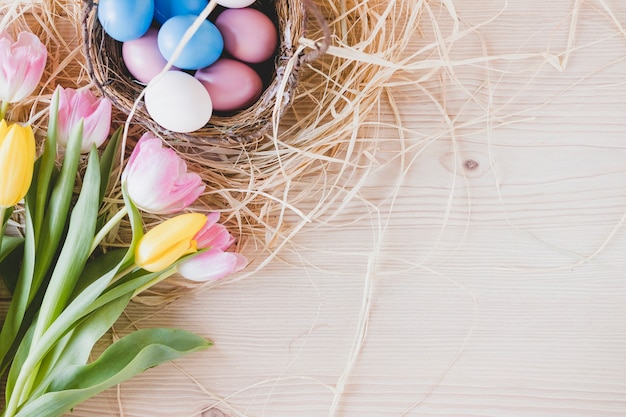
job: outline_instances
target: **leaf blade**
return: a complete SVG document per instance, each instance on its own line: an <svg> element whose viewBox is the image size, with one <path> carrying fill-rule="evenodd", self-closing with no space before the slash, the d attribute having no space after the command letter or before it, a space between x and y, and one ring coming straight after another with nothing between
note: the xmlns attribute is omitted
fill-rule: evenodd
<svg viewBox="0 0 626 417"><path fill-rule="evenodd" d="M51 391L21 407L15 417L58 417L78 404L106 389L118 384L152 367L210 347L212 342L192 333L177 329L144 329L136 331L121 339L112 345L95 361L90 364L66 368L64 373L57 376L51 386Z"/></svg>

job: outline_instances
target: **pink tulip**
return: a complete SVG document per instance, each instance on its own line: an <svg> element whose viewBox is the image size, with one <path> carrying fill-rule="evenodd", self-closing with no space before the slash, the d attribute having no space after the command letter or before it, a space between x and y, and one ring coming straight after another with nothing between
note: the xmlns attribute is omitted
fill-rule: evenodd
<svg viewBox="0 0 626 417"><path fill-rule="evenodd" d="M207 215L207 221L202 229L195 235L194 239L197 243L197 247L201 249L208 248L214 248L216 247L224 251L230 247L234 243L234 239L227 230L224 225L217 223L219 219L220 215L218 212L213 212Z"/></svg>
<svg viewBox="0 0 626 417"><path fill-rule="evenodd" d="M201 282L214 281L221 279L228 275L242 270L247 264L247 259L239 253L225 252L217 248L212 248L182 261L178 266L178 271L180 275L189 280Z"/></svg>
<svg viewBox="0 0 626 417"><path fill-rule="evenodd" d="M205 188L199 175L195 173L187 173L187 165L177 154L174 150L161 147L161 140L146 133L139 140L132 153L122 176L128 195L138 208L144 211L155 214L171 214L182 210L189 206L198 198Z"/></svg>
<svg viewBox="0 0 626 417"><path fill-rule="evenodd" d="M112 108L111 101L107 98L98 98L89 90L77 90L69 88L65 89L58 85L57 92L59 95L58 118L57 139L62 146L66 146L71 134L72 130L77 126L81 119L83 120L83 136L81 150L82 153L88 153L94 144L98 147L103 144L109 134L111 123L111 116Z"/></svg>
<svg viewBox="0 0 626 417"><path fill-rule="evenodd" d="M30 95L36 88L42 77L47 57L47 50L38 37L29 32L19 32L17 41L14 41L7 32L0 34L0 101L7 103L13 103L21 101Z"/></svg>
<svg viewBox="0 0 626 417"><path fill-rule="evenodd" d="M234 239L222 224L216 223L219 219L219 213L212 213L207 216L207 221L204 227L195 235L194 239L197 243L197 249L208 249L183 261L178 265L178 272L187 279L195 281L214 281L241 270L247 265L247 259L241 254L230 252L224 252L234 243Z"/></svg>

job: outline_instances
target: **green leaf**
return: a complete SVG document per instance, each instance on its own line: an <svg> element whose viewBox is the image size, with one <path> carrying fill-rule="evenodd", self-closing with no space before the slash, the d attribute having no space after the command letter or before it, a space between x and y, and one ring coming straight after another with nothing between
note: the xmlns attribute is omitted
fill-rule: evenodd
<svg viewBox="0 0 626 417"><path fill-rule="evenodd" d="M35 385L37 388L31 393L31 398L35 398L45 393L48 387L58 373L62 372L69 366L86 364L95 344L113 325L118 319L130 301L132 293L128 293L124 296L118 298L103 306L81 321L74 330L69 333L55 345L53 349L46 357L40 366L38 378Z"/></svg>
<svg viewBox="0 0 626 417"><path fill-rule="evenodd" d="M67 367L55 377L50 386L50 391L31 402L26 403L19 410L15 417L58 417L89 398L136 375L165 362L177 359L187 354L211 347L211 342L195 334L177 329L144 329L136 331L121 339L109 347L97 360L90 364Z"/></svg>
<svg viewBox="0 0 626 417"><path fill-rule="evenodd" d="M90 154L87 168L79 197L71 215L67 236L51 276L41 307L34 338L37 340L67 305L74 288L90 254L90 245L95 233L95 226L99 205L99 196L100 174L97 152L95 146Z"/></svg>
<svg viewBox="0 0 626 417"><path fill-rule="evenodd" d="M118 151L118 146L122 131L122 127L120 127L112 135L100 158L100 170L101 174L100 195L100 203L104 198L105 194L109 184L109 181Z"/></svg>
<svg viewBox="0 0 626 417"><path fill-rule="evenodd" d="M33 181L25 198L24 223L25 234L22 257L16 259L12 256L3 263L3 277L13 294L9 308L0 332L0 375L4 374L11 362L20 340L31 323L35 313L30 303L37 298L41 299L41 293L38 288L34 288L33 281L35 266L37 231L34 224L38 197L38 190L42 189L38 185L42 156L35 161ZM58 174L58 170L53 168L51 174L53 180ZM4 269L5 263L10 268ZM18 269L17 276L13 270ZM42 191L45 195L48 191Z"/></svg>
<svg viewBox="0 0 626 417"><path fill-rule="evenodd" d="M36 372L42 361L55 345L69 333L81 319L91 313L94 309L88 310L91 305L106 288L116 275L123 261L117 266L96 280L65 308L56 320L51 323L49 327L37 342L30 347L29 353L23 363L14 363L11 370L16 369L18 373L14 385L15 394L11 397L7 397L7 407L12 415L17 407L22 391L31 389L32 374Z"/></svg>
<svg viewBox="0 0 626 417"><path fill-rule="evenodd" d="M56 253L64 232L72 199L80 157L83 132L83 125L81 121L71 133L65 152L63 163L61 170L52 190L41 226L41 232L37 240L37 262L33 280L33 290L30 295L30 300L32 300L47 274ZM46 190L40 189L37 194L38 200ZM36 209L41 209L39 203Z"/></svg>
<svg viewBox="0 0 626 417"><path fill-rule="evenodd" d="M138 210L126 196L124 196L128 208L130 221L133 233L130 245L125 255L118 265L95 280L77 296L70 303L53 322L37 342L31 346L30 353L22 365L15 383L17 388L20 392L23 388L30 389L27 385L32 373L39 367L42 361L60 339L70 332L76 323L96 309L100 304L94 303L117 277L121 278L131 272L134 268L134 253L136 245L143 234L141 217ZM11 404L12 407L18 404Z"/></svg>
<svg viewBox="0 0 626 417"><path fill-rule="evenodd" d="M119 279L131 272L134 267L134 253L136 245L143 234L141 217L139 211L126 196L124 196L129 212L129 218L133 234L130 245L121 261L113 268L95 280L89 285L75 298L70 303L52 323L38 341L36 345L32 346L28 357L21 367L15 384L23 387L27 382L31 373L35 371L45 357L59 340L64 337L74 327L76 323L102 305L95 302L119 274ZM4 346L0 342L0 348ZM5 368L6 363L2 363Z"/></svg>
<svg viewBox="0 0 626 417"><path fill-rule="evenodd" d="M90 254L90 247L95 231L95 226L99 205L100 174L97 151L94 145L89 157L89 161L79 196L70 218L67 236L53 271L39 310L39 315L35 325L32 342L35 347L46 330L61 313L69 301L75 285ZM14 391L18 399L29 395L39 370L35 366L26 383L16 375ZM18 366L21 372L22 363L12 365L12 369Z"/></svg>
<svg viewBox="0 0 626 417"><path fill-rule="evenodd" d="M59 90L57 89L53 95L50 107L50 114L46 139L43 152L39 159L39 168L36 176L37 180L33 185L36 197L34 204L35 208L34 223L36 241L38 241L45 212L48 204L48 200L50 193L50 185L55 177L54 173L55 169L57 145L57 126L58 116Z"/></svg>
<svg viewBox="0 0 626 417"><path fill-rule="evenodd" d="M131 226L132 234L131 243L124 263L124 267L134 264L134 259L135 249L139 241L143 236L143 224L141 215L138 209L127 195L125 187L122 187L122 193L125 204L128 209L128 215Z"/></svg>
<svg viewBox="0 0 626 417"><path fill-rule="evenodd" d="M10 218L13 213L14 209L14 207L4 208L4 214L2 219L0 219L2 222L2 226L6 225L7 222Z"/></svg>
<svg viewBox="0 0 626 417"><path fill-rule="evenodd" d="M29 206L29 199L26 198L25 218L24 225L25 234L23 259L7 314L0 330L0 376L5 370L11 362L15 343L18 343L20 338L20 332L23 326L23 322L29 302L32 286L32 280L35 264L35 238L33 228L33 223L32 212Z"/></svg>
<svg viewBox="0 0 626 417"><path fill-rule="evenodd" d="M156 272L152 273L142 269L138 269L124 277L108 288L96 299L88 309L90 311L98 309L102 306L118 298L128 294L132 297L136 290L141 287L154 280L165 273L162 272ZM166 274L169 270L165 272Z"/></svg>
<svg viewBox="0 0 626 417"><path fill-rule="evenodd" d="M120 316L138 288L154 279L159 273L150 273L144 270L137 270L117 281L92 303L88 310L93 312L80 321L73 330L57 343L43 361L39 371L40 374L37 391L32 394L38 396L42 394L41 390L46 388L55 374L67 366L86 363L93 346L97 341L114 323ZM119 254L110 257L109 263L113 258L119 258Z"/></svg>
<svg viewBox="0 0 626 417"><path fill-rule="evenodd" d="M127 249L123 249L114 249L95 258L90 258L84 268L75 287L71 298L74 299L81 292L99 278L116 267L126 255Z"/></svg>
<svg viewBox="0 0 626 417"><path fill-rule="evenodd" d="M9 399L12 393L14 385L19 373L21 363L25 361L28 354L32 342L32 338L34 331L34 326L31 326L25 333L16 351L7 379L5 390L5 398Z"/></svg>
<svg viewBox="0 0 626 417"><path fill-rule="evenodd" d="M0 262L2 262L5 258L7 256L11 253L17 248L22 246L24 242L24 238L20 237L10 236L4 236L1 243L0 248Z"/></svg>
<svg viewBox="0 0 626 417"><path fill-rule="evenodd" d="M0 250L0 274L8 290L13 293L17 284L17 279L19 274L19 270L23 256L23 252L24 238L5 236L2 242L2 247Z"/></svg>

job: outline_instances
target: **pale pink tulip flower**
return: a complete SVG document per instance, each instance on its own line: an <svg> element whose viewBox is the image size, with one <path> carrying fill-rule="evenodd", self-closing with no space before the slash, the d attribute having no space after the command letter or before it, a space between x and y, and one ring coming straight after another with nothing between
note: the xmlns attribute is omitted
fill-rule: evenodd
<svg viewBox="0 0 626 417"><path fill-rule="evenodd" d="M0 34L0 99L3 103L3 111L7 104L21 101L33 93L40 81L45 67L47 56L46 48L37 36L28 31L20 32L16 41L6 32Z"/></svg>
<svg viewBox="0 0 626 417"><path fill-rule="evenodd" d="M94 144L98 147L104 143L110 133L112 107L110 99L104 97L100 98L93 94L90 90L84 89L82 90L68 89L58 86L57 93L59 96L57 138L59 144L65 147L68 142L73 129L77 126L81 119L83 120L83 135L81 149L81 153L88 153Z"/></svg>
<svg viewBox="0 0 626 417"><path fill-rule="evenodd" d="M248 263L247 259L241 254L232 252L225 252L217 248L213 248L192 256L182 261L178 266L178 273L188 280L201 282L214 281L221 279L231 274L242 270Z"/></svg>
<svg viewBox="0 0 626 417"><path fill-rule="evenodd" d="M136 145L122 174L122 179L128 195L137 207L143 211L155 214L170 214L183 210L193 203L206 188L199 175L195 173L188 173L186 164L174 150L162 147L161 140L146 132L140 139Z"/></svg>
<svg viewBox="0 0 626 417"><path fill-rule="evenodd" d="M220 279L228 275L242 270L248 263L247 259L241 254L232 252L225 252L235 241L223 224L217 223L219 219L219 213L210 213L207 217L207 221L204 227L195 235L194 239L197 243L197 249L208 249L203 252L192 256L182 261L178 266L178 272L185 278L194 281L212 281Z"/></svg>

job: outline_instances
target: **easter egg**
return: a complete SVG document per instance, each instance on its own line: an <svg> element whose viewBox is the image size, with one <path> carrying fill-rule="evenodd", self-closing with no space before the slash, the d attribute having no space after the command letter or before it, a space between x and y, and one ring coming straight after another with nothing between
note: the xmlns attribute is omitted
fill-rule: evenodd
<svg viewBox="0 0 626 417"><path fill-rule="evenodd" d="M105 32L112 38L121 42L139 38L147 32L153 19L154 13L154 0L136 0L132 1L124 0L100 0L97 9L97 17Z"/></svg>
<svg viewBox="0 0 626 417"><path fill-rule="evenodd" d="M224 43L222 36L216 26L206 19L185 45L180 54L173 64L182 69L193 70L208 66L215 62L219 58L223 51ZM191 15L179 15L168 19L161 27L158 34L158 45L162 55L168 60L170 60L187 30L193 23L197 16Z"/></svg>
<svg viewBox="0 0 626 417"><path fill-rule="evenodd" d="M246 7L251 5L256 1L254 0L218 0L217 3L218 5L229 8L241 8Z"/></svg>
<svg viewBox="0 0 626 417"><path fill-rule="evenodd" d="M157 21L162 24L170 18L174 16L187 14L198 15L201 13L208 4L208 0L154 0L155 6L154 16Z"/></svg>
<svg viewBox="0 0 626 417"><path fill-rule="evenodd" d="M227 112L241 109L249 106L257 100L262 92L263 84L261 78L254 69L242 62L226 58L222 58L207 68L199 69L195 74L195 78L201 81L211 97L214 110Z"/></svg>
<svg viewBox="0 0 626 417"><path fill-rule="evenodd" d="M164 128L174 132L187 133L200 129L209 121L213 110L211 98L202 83L191 75L181 71L168 71L160 77L156 78L146 87L144 99L147 112L153 120Z"/></svg>
<svg viewBox="0 0 626 417"><path fill-rule="evenodd" d="M158 47L157 38L158 31L151 27L146 34L140 38L124 42L122 45L122 56L126 67L133 77L140 82L147 84L166 66L167 61L161 54ZM176 70L176 66L171 69Z"/></svg>
<svg viewBox="0 0 626 417"><path fill-rule="evenodd" d="M276 49L278 38L276 28L270 18L260 11L252 8L234 8L224 10L217 18L215 24L222 34L224 42L224 49L234 57L242 61L250 63L259 63L271 58Z"/></svg>

